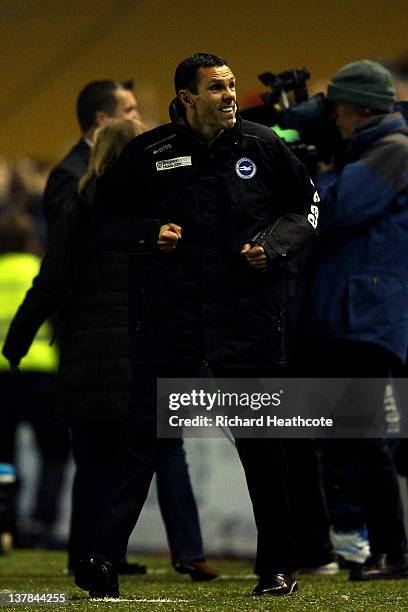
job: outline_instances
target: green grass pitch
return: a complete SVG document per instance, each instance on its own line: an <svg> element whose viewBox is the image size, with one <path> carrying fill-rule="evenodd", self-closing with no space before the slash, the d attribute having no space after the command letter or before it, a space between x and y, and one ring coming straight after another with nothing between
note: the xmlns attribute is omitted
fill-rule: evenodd
<svg viewBox="0 0 408 612"><path fill-rule="evenodd" d="M167 559L152 557L144 558L138 557L138 561L145 562L149 568L148 576L121 577L121 599L116 601L91 601L87 594L74 586L72 577L62 575L66 560L66 554L58 552L18 550L0 557L0 595L3 599L6 592L22 592L65 593L70 598L66 604L36 604L12 606L2 604L1 610L32 611L88 612L97 610L167 612L231 612L271 610L309 612L343 611L370 612L402 612L408 609L408 580L371 582L367 584L347 582L347 572L343 571L334 576L321 576L299 575L299 591L291 596L281 597L255 597L250 594L257 581L251 574L252 568L248 561L213 561L220 574L220 578L208 583L194 583L188 576L180 575L173 571Z"/></svg>

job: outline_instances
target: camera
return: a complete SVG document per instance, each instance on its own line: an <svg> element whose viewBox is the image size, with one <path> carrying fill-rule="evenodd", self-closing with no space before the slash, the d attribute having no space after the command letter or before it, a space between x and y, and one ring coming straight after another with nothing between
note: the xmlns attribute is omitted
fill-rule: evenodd
<svg viewBox="0 0 408 612"><path fill-rule="evenodd" d="M266 92L259 94L264 104L241 110L241 116L245 119L257 122L272 128L280 135L292 151L305 165L311 175L316 175L317 162L332 163L340 156L344 146L339 132L332 118L332 106L322 92L310 98L307 87L307 81L310 77L310 72L305 68L299 68L275 74L270 72L261 73L258 77L264 86L269 88L271 92Z"/></svg>
<svg viewBox="0 0 408 612"><path fill-rule="evenodd" d="M271 127L285 141L287 145L306 167L312 176L316 174L318 162L332 164L336 167L341 167L344 150L347 145L343 140L332 118L333 108L332 104L322 92L309 98L307 83L311 73L305 68L299 68L275 74L267 71L257 76L264 86L269 88L271 92L265 92L260 94L263 104L241 110L240 113L243 118ZM400 112L408 124L408 101L400 101L395 103L395 110Z"/></svg>

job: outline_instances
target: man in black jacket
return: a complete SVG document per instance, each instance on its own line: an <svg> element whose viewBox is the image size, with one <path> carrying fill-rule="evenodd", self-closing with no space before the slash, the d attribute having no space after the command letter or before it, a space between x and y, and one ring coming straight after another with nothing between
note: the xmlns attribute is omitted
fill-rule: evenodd
<svg viewBox="0 0 408 612"><path fill-rule="evenodd" d="M57 165L51 172L47 182L42 202L44 215L47 222L48 230L51 230L59 214L62 204L77 193L79 181L85 173L88 166L96 128L104 124L108 118L120 118L140 121L140 117L137 107L137 102L132 91L132 81L122 82L110 80L102 80L88 83L81 91L78 97L76 111L82 134L81 139Z"/></svg>
<svg viewBox="0 0 408 612"><path fill-rule="evenodd" d="M181 62L175 73L176 98L170 109L172 122L139 136L127 146L121 158L98 182L96 193L97 234L100 244L108 249L137 254L131 258L130 283L130 321L133 349L134 383L133 412L128 422L121 466L117 466L111 498L102 515L93 553L77 566L76 584L95 595L118 595L116 564L119 542L126 537L143 504L153 473L156 449L156 381L158 377L189 377L202 363L209 364L216 377L270 377L280 372L285 363L283 325L285 302L284 263L313 239L318 220L318 196L303 166L269 129L238 118L234 75L223 59L209 54L197 54ZM253 594L286 595L297 589L295 573L298 563L288 498L286 463L283 445L278 439L236 439L237 449L245 471L258 531L256 571L261 579Z"/></svg>

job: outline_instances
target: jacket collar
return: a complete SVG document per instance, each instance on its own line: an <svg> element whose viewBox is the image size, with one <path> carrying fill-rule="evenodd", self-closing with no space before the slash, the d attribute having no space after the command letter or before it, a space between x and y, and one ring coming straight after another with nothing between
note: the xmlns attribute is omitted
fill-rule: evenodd
<svg viewBox="0 0 408 612"><path fill-rule="evenodd" d="M179 135L194 141L202 147L209 148L226 145L237 144L242 141L241 120L238 109L237 107L236 122L233 128L224 130L222 130L214 140L208 145L192 127L187 123L184 112L177 98L174 98L170 104L169 109L169 115L172 123Z"/></svg>
<svg viewBox="0 0 408 612"><path fill-rule="evenodd" d="M346 162L354 161L361 157L365 150L377 141L391 134L398 133L403 133L408 135L408 128L404 118L399 112L396 112L378 116L366 122L356 129L349 142L346 152Z"/></svg>

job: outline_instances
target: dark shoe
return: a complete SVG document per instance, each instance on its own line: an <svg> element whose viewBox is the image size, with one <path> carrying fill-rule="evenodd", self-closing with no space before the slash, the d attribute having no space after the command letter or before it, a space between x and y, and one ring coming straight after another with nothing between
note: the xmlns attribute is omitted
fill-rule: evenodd
<svg viewBox="0 0 408 612"><path fill-rule="evenodd" d="M274 574L267 577L260 577L259 583L252 592L253 595L272 595L274 596L289 595L298 590L298 585L296 580L296 576L294 573L290 574L282 574Z"/></svg>
<svg viewBox="0 0 408 612"><path fill-rule="evenodd" d="M119 598L119 593L118 574L110 561L90 555L89 557L80 561L75 568L75 584L79 587L89 592L91 598L101 599L106 597L113 598Z"/></svg>
<svg viewBox="0 0 408 612"><path fill-rule="evenodd" d="M117 567L119 575L145 575L147 572L147 566L139 563L129 563L125 558L118 563Z"/></svg>
<svg viewBox="0 0 408 612"><path fill-rule="evenodd" d="M350 572L349 580L354 581L363 581L389 579L395 579L408 578L408 565L404 555L377 554L369 557L364 563L353 567Z"/></svg>
<svg viewBox="0 0 408 612"><path fill-rule="evenodd" d="M193 581L208 581L217 578L218 575L215 569L211 566L204 560L199 561L179 562L174 564L174 568L177 572L185 574L189 574Z"/></svg>
<svg viewBox="0 0 408 612"><path fill-rule="evenodd" d="M143 575L147 574L147 566L142 564L136 563L129 563L125 558L118 563L117 567L119 575ZM71 566L66 569L62 571L66 575L74 575L74 570Z"/></svg>

